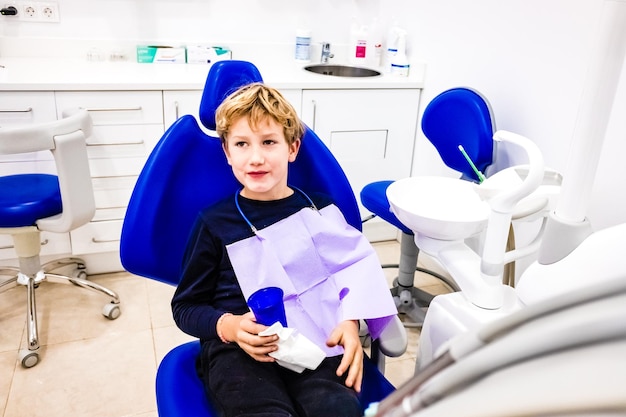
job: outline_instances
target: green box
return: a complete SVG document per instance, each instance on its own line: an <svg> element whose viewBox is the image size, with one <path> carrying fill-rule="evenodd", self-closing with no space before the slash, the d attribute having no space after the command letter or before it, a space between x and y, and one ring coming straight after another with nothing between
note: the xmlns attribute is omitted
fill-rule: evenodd
<svg viewBox="0 0 626 417"><path fill-rule="evenodd" d="M182 47L162 46L142 45L138 45L136 50L137 54L137 63L186 63L186 49Z"/></svg>

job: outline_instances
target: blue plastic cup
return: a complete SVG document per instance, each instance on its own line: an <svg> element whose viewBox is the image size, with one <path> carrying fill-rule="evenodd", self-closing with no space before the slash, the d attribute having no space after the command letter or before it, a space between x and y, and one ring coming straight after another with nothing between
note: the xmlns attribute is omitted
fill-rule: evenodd
<svg viewBox="0 0 626 417"><path fill-rule="evenodd" d="M276 287L267 287L256 291L249 297L247 303L254 315L258 323L269 326L277 322L281 323L283 327L287 327L287 323L283 299L283 289Z"/></svg>

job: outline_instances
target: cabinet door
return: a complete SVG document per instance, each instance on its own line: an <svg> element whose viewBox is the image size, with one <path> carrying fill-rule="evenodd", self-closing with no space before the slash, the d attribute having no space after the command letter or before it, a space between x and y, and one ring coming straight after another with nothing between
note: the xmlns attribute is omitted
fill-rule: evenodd
<svg viewBox="0 0 626 417"><path fill-rule="evenodd" d="M298 89L281 89L280 91L283 96L289 101L296 111L302 119L302 90Z"/></svg>
<svg viewBox="0 0 626 417"><path fill-rule="evenodd" d="M381 180L394 180L410 176L418 112L420 89L375 89L373 90L303 90L302 107L303 119L321 138L338 160L350 181L357 199L362 188L369 183ZM370 214L361 207L363 217Z"/></svg>
<svg viewBox="0 0 626 417"><path fill-rule="evenodd" d="M199 108L202 95L202 90L196 90L184 91L172 90L172 91L163 91L163 100L164 124L166 129L174 123L181 116L189 114L193 116L199 121Z"/></svg>

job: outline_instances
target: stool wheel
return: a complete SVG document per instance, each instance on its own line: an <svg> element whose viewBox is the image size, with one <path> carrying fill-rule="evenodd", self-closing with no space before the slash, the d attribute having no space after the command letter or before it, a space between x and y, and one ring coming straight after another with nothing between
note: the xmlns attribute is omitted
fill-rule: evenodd
<svg viewBox="0 0 626 417"><path fill-rule="evenodd" d="M30 368L35 366L39 361L39 354L36 352L28 350L20 350L19 353L20 362L22 367L26 368Z"/></svg>
<svg viewBox="0 0 626 417"><path fill-rule="evenodd" d="M114 320L118 318L121 314L121 310L118 304L111 303L107 303L103 308L102 313L106 318L110 320Z"/></svg>

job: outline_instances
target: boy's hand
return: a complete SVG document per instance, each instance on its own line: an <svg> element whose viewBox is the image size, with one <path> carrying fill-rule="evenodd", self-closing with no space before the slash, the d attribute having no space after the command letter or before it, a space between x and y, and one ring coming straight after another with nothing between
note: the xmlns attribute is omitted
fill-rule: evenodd
<svg viewBox="0 0 626 417"><path fill-rule="evenodd" d="M238 316L234 315L225 317L221 325L221 330L226 340L237 343L246 353L256 360L262 362L274 362L275 359L267 355L278 349L276 342L278 339L278 335L262 336L257 335L269 326L259 324L255 321L253 313L249 312Z"/></svg>
<svg viewBox="0 0 626 417"><path fill-rule="evenodd" d="M344 349L344 354L341 362L337 370L337 375L342 376L349 367L348 375L346 379L346 386L354 388L356 392L360 393L363 373L363 352L358 332L358 322L353 320L348 320L342 322L334 329L326 343L330 347L341 345Z"/></svg>

